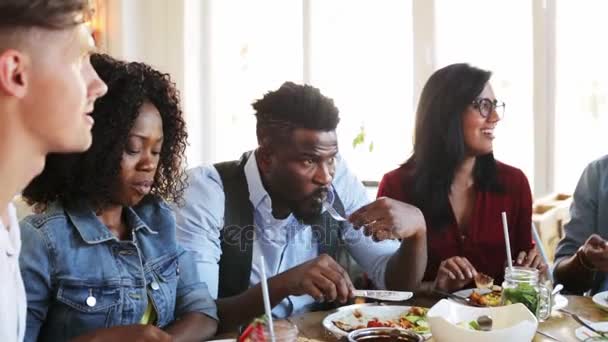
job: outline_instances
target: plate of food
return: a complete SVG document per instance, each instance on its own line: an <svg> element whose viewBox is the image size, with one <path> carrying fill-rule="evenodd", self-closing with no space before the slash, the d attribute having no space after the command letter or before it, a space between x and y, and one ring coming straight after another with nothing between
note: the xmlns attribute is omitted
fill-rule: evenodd
<svg viewBox="0 0 608 342"><path fill-rule="evenodd" d="M376 304L355 304L340 308L335 312L325 317L322 323L324 328L338 337L346 337L348 333L359 329L371 327L391 327L400 328L413 331L427 338L431 336L429 326L426 317L428 310L427 308L408 306L378 305Z"/></svg>
<svg viewBox="0 0 608 342"><path fill-rule="evenodd" d="M608 291L604 291L596 294L591 298L593 302L601 307L605 310L608 310Z"/></svg>
<svg viewBox="0 0 608 342"><path fill-rule="evenodd" d="M494 285L491 289L483 288L464 289L453 293L456 295L467 298L473 303L482 306L492 307L501 306L502 287ZM566 307L568 303L567 298L560 294L554 295L553 301L552 310L558 310ZM608 296L608 292L606 292L603 299L606 304L603 304L606 309L608 309L608 303L605 297Z"/></svg>
<svg viewBox="0 0 608 342"><path fill-rule="evenodd" d="M491 289L485 288L477 288L465 289L458 291L454 292L454 294L464 298L468 298L473 303L481 306L492 307L501 306L502 287L493 285Z"/></svg>
<svg viewBox="0 0 608 342"><path fill-rule="evenodd" d="M494 279L484 273L478 272L474 279L476 288L472 289L466 289L454 292L455 295L465 298L468 298L471 303L479 306L492 307L501 306L501 301L502 289L500 286L494 285Z"/></svg>

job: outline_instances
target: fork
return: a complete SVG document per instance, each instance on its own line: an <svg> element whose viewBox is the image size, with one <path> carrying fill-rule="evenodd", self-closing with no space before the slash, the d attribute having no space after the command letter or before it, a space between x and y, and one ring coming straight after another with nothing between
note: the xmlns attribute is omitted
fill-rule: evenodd
<svg viewBox="0 0 608 342"><path fill-rule="evenodd" d="M326 201L324 201L322 205L324 209L328 212L333 219L337 221L347 221L347 219L342 216L337 212L333 206Z"/></svg>
<svg viewBox="0 0 608 342"><path fill-rule="evenodd" d="M322 205L322 206L330 215L334 220L343 222L348 220L345 218L337 212L333 206L328 202L324 201ZM393 239L399 239L399 238L393 231L390 238Z"/></svg>
<svg viewBox="0 0 608 342"><path fill-rule="evenodd" d="M606 335L608 332L608 331L601 331L596 329L579 317L578 315L574 314L572 316L573 319L588 329L597 334L603 337L606 337Z"/></svg>
<svg viewBox="0 0 608 342"><path fill-rule="evenodd" d="M598 330L593 327L588 323L583 320L580 316L564 309L560 309L559 311L561 311L569 315L577 322L588 329L597 334L603 337L607 337L608 331Z"/></svg>

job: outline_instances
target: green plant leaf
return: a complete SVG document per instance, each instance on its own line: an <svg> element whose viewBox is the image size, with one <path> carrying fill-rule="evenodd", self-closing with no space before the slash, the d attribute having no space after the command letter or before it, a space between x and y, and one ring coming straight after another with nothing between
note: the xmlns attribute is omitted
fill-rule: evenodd
<svg viewBox="0 0 608 342"><path fill-rule="evenodd" d="M366 134L363 126L360 127L360 131L354 138L352 143L353 149L362 144L365 142L365 136Z"/></svg>

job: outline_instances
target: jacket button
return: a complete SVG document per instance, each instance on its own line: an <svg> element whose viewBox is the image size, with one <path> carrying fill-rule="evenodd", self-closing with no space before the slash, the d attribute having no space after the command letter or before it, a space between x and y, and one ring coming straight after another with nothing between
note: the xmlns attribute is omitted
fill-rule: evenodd
<svg viewBox="0 0 608 342"><path fill-rule="evenodd" d="M86 300L86 304L90 307L94 307L96 304L96 298L92 296L88 296Z"/></svg>
<svg viewBox="0 0 608 342"><path fill-rule="evenodd" d="M159 284L155 281L153 281L150 286L151 286L152 290L156 290L155 291L159 289Z"/></svg>

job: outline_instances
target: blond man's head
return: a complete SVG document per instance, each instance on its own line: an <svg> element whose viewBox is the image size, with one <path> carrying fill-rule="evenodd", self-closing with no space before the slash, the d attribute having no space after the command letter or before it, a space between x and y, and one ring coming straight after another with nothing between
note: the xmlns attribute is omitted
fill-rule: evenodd
<svg viewBox="0 0 608 342"><path fill-rule="evenodd" d="M94 49L94 42L85 23L89 15L88 0L1 0L0 5L0 121L7 127L24 135L44 153L53 152L73 152L86 150L91 144L90 130L94 121L87 114L92 111L95 100L106 92L107 88L95 72L90 63L89 56Z"/></svg>

